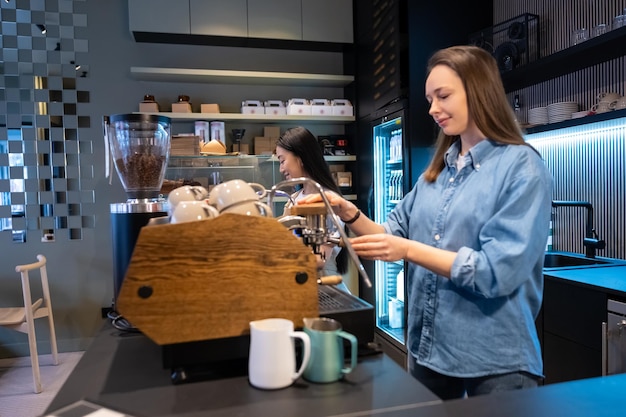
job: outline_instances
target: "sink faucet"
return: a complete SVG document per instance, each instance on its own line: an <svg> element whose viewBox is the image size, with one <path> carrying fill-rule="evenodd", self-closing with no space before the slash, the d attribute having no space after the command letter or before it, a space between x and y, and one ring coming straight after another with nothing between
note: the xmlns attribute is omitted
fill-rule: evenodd
<svg viewBox="0 0 626 417"><path fill-rule="evenodd" d="M599 240L596 231L593 227L593 208L590 202L584 201L566 201L552 200L552 207L581 207L587 209L587 218L585 230L585 236L583 240L583 244L585 248L585 255L589 258L595 258L596 254L596 250L601 250L605 248L605 244L604 240Z"/></svg>

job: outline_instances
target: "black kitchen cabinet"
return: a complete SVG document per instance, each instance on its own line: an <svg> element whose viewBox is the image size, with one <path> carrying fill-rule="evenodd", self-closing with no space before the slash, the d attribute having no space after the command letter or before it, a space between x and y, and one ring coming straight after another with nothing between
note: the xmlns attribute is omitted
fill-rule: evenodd
<svg viewBox="0 0 626 417"><path fill-rule="evenodd" d="M607 294L599 290L576 285L563 280L553 279L547 276L545 280L543 305L541 317L542 321L541 326L543 331L541 336L543 353L544 365L545 384L602 376L602 322L606 321Z"/></svg>

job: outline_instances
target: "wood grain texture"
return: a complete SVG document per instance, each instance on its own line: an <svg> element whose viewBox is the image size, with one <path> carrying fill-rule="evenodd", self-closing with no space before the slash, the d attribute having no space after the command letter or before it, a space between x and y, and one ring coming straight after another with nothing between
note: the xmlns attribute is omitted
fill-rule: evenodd
<svg viewBox="0 0 626 417"><path fill-rule="evenodd" d="M302 325L302 317L319 316L316 262L311 250L275 219L234 214L224 214L216 218L187 223L146 226L141 231L116 303L119 312L148 337L159 345L232 337L249 333L249 321L272 317L280 317L292 320L297 327ZM300 285L295 278L298 273L305 273L309 279ZM152 292L147 298L139 295L143 292Z"/></svg>

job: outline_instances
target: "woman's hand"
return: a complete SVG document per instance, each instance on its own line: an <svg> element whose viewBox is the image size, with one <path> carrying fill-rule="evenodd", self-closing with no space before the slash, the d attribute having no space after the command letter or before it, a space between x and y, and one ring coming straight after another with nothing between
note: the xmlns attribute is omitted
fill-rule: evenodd
<svg viewBox="0 0 626 417"><path fill-rule="evenodd" d="M380 260L388 262L393 262L406 258L409 249L410 241L400 237L384 233L359 236L349 240L357 255L366 259L375 260Z"/></svg>
<svg viewBox="0 0 626 417"><path fill-rule="evenodd" d="M354 204L351 203L339 195L331 191L325 191L324 193L335 213L341 218L350 218L348 213L357 211L356 207L353 208ZM296 202L299 205L323 202L320 194L316 193L305 196Z"/></svg>

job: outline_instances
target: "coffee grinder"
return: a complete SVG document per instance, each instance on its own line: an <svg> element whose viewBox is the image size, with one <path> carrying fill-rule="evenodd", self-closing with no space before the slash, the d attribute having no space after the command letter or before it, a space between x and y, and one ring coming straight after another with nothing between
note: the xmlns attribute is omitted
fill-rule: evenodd
<svg viewBox="0 0 626 417"><path fill-rule="evenodd" d="M111 158L127 195L127 202L110 204L114 270L114 285L113 314L116 310L115 304L141 228L147 224L151 218L168 216L167 200L161 196L160 192L169 158L171 136L170 131L171 119L158 115L136 114L118 114L104 117L103 124L107 148L107 176L111 170L108 157Z"/></svg>

